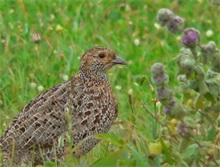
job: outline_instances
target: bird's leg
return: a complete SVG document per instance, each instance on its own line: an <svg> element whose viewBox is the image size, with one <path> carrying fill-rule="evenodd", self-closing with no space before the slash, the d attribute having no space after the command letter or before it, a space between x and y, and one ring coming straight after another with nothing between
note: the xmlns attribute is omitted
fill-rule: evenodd
<svg viewBox="0 0 220 167"><path fill-rule="evenodd" d="M80 158L83 154L84 155L92 149L100 140L101 139L98 139L93 136L91 136L87 137L84 141L83 139L82 145L81 143L80 146L77 148L76 149L73 153L73 154L76 158Z"/></svg>

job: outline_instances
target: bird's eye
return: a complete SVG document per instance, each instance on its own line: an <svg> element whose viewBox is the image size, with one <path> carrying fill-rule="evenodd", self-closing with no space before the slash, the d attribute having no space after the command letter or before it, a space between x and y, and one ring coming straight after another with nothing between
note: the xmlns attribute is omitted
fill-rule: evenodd
<svg viewBox="0 0 220 167"><path fill-rule="evenodd" d="M105 56L105 54L104 53L100 53L98 56L101 58L104 58Z"/></svg>

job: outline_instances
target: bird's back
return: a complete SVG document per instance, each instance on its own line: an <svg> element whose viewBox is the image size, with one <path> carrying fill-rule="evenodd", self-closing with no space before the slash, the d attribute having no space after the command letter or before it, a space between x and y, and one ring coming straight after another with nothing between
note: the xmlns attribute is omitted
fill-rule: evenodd
<svg viewBox="0 0 220 167"><path fill-rule="evenodd" d="M68 89L70 89L70 81L53 87L38 96L27 104L17 117L15 117L0 139L0 142L2 146L2 151L9 155L6 156L11 156L12 150L13 148L16 155L16 150L29 150L34 147L38 146L43 149L44 148L48 148L53 147L54 141L66 130L65 111L65 107L67 102L68 96ZM19 151L17 154L21 154ZM18 155L21 157L23 155Z"/></svg>

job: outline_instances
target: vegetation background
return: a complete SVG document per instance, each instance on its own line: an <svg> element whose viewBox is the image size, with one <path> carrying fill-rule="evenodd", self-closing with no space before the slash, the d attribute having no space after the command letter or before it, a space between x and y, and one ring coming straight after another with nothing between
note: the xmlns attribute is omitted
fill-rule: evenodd
<svg viewBox="0 0 220 167"><path fill-rule="evenodd" d="M45 1L35 0L0 0L0 135L11 121L28 102L42 91L68 79L78 71L80 55L90 48L96 46L102 46L110 48L129 62L129 67L116 67L108 73L113 90L118 100L119 106L119 117L108 135L99 136L104 140L87 155L79 160L74 159L71 155L67 155L64 161L59 166L174 166L181 161L184 166L190 165L182 156L185 152L180 153L175 148L170 136L163 136L164 127L159 124L157 119L166 119L161 107L155 100L156 96L150 78L150 68L155 61L163 63L170 78L170 85L173 89L178 90L178 85L176 75L178 71L173 59L178 54L181 47L180 34L174 35L162 28L157 20L157 13L160 8L170 8L175 14L184 18L186 27L193 27L200 30L202 42L206 43L210 40L215 41L217 46L220 46L220 7L213 5L206 0L153 0L49 0ZM158 143L161 138L166 138L166 147ZM56 163L46 163L45 166L56 166ZM167 156L172 152L175 156Z"/></svg>

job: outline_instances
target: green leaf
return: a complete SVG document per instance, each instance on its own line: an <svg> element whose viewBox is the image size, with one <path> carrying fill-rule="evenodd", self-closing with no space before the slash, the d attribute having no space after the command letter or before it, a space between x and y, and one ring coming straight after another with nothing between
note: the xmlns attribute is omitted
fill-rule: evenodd
<svg viewBox="0 0 220 167"><path fill-rule="evenodd" d="M118 138L118 137L112 134L108 133L106 134L100 134L96 135L96 138L98 138L111 143L119 147L123 147L125 143L125 142L122 138Z"/></svg>
<svg viewBox="0 0 220 167"><path fill-rule="evenodd" d="M199 148L198 144L191 144L193 145L189 145L186 149L183 155L183 159L189 158L193 158L191 157L198 154L198 148Z"/></svg>
<svg viewBox="0 0 220 167"><path fill-rule="evenodd" d="M204 108L204 101L203 96L199 95L195 100L195 109L198 109L196 110L203 108Z"/></svg>
<svg viewBox="0 0 220 167"><path fill-rule="evenodd" d="M163 139L160 139L160 143L161 143L164 154L167 160L170 165L173 165L174 161L172 157L171 158L172 154L171 152L164 142Z"/></svg>
<svg viewBox="0 0 220 167"><path fill-rule="evenodd" d="M214 140L214 139L216 135L216 131L214 127L212 127L208 132L206 136L206 140L211 141L209 140Z"/></svg>
<svg viewBox="0 0 220 167"><path fill-rule="evenodd" d="M136 159L138 163L137 167L138 166L150 166L149 162L148 164L148 158L147 160L145 156L144 158L144 156L140 151L136 150L133 146L129 145L127 145L129 148L133 157L133 159Z"/></svg>
<svg viewBox="0 0 220 167"><path fill-rule="evenodd" d="M213 119L206 113L201 111L200 113L209 121L209 123L213 125Z"/></svg>
<svg viewBox="0 0 220 167"><path fill-rule="evenodd" d="M127 166L127 164L126 162L130 161L129 160L129 156L127 151L123 149L113 152L110 153L106 156L101 158L94 162L95 163L90 164L90 166L96 167L115 166L119 165L120 163L120 166Z"/></svg>
<svg viewBox="0 0 220 167"><path fill-rule="evenodd" d="M146 81L147 77L146 76L142 76L140 83L140 85L144 85L142 84Z"/></svg>

